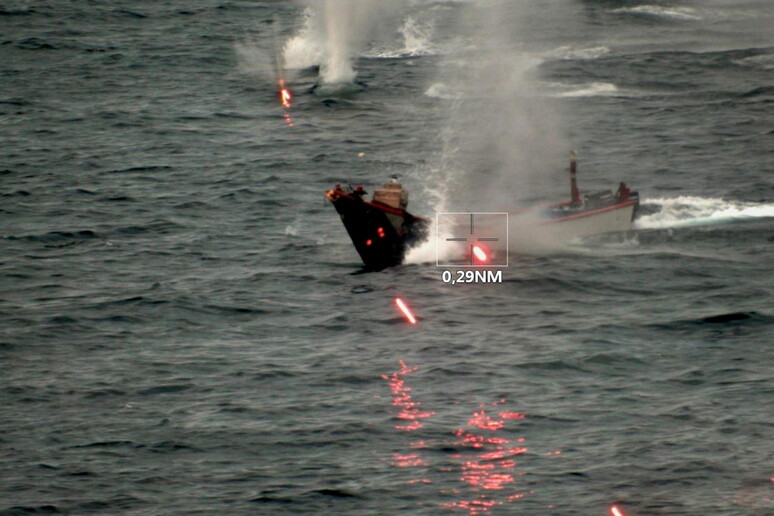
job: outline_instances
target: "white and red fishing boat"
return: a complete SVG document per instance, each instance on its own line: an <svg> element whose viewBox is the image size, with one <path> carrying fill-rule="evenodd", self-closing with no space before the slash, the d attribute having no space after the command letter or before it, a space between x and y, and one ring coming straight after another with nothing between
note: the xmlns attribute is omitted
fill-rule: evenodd
<svg viewBox="0 0 774 516"><path fill-rule="evenodd" d="M508 247L511 252L526 253L558 248L572 241L595 235L630 231L640 203L638 192L632 192L623 182L619 183L617 191L607 190L581 195L577 185L577 167L575 153L571 151L570 160L570 200L547 206L542 206L509 213Z"/></svg>

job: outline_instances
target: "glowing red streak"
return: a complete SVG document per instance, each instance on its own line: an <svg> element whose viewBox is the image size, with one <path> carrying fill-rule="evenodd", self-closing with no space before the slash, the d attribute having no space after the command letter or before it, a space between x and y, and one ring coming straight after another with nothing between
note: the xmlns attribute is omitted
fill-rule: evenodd
<svg viewBox="0 0 774 516"><path fill-rule="evenodd" d="M287 87L284 80L280 79L279 82L279 92L281 105L286 109L291 107L292 95L290 91Z"/></svg>
<svg viewBox="0 0 774 516"><path fill-rule="evenodd" d="M611 515L614 516L627 516L616 506L612 506L610 509Z"/></svg>
<svg viewBox="0 0 774 516"><path fill-rule="evenodd" d="M395 298L395 304L401 311L410 324L414 325L417 324L417 320L411 311L405 303L401 298Z"/></svg>
<svg viewBox="0 0 774 516"><path fill-rule="evenodd" d="M474 256L477 262L482 263L487 263L489 258L487 253L482 246L478 245L473 245L472 250Z"/></svg>

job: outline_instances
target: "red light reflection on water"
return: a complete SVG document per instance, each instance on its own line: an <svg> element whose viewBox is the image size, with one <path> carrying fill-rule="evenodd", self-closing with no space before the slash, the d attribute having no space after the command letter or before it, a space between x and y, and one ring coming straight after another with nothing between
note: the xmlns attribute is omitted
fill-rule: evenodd
<svg viewBox="0 0 774 516"><path fill-rule="evenodd" d="M498 416L502 419L522 419L526 416L524 414L516 412L500 412Z"/></svg>
<svg viewBox="0 0 774 516"><path fill-rule="evenodd" d="M477 427L481 429L494 431L502 429L504 425L504 421L492 420L483 408L479 412L474 412L472 417L467 421L468 425Z"/></svg>
<svg viewBox="0 0 774 516"><path fill-rule="evenodd" d="M747 479L742 481L740 486L735 491L731 497L723 497L735 505L743 507L747 509L766 509L766 514L772 513L771 509L774 507L774 486L770 485L774 482L774 477L769 477L771 478L758 480L752 479Z"/></svg>
<svg viewBox="0 0 774 516"><path fill-rule="evenodd" d="M514 446L512 439L502 436L491 436L496 432L502 431L509 419L522 419L524 414L512 412L502 412L495 416L490 414L485 406L480 406L467 421L467 425L471 429L459 428L454 434L459 440L457 444L470 448L471 452L466 453L461 469L462 473L460 480L469 486L470 494L475 496L470 499L443 504L444 507L468 510L471 515L487 512L493 507L501 505L506 501L520 500L527 495L523 492L512 492L504 495L501 499L495 498L494 492L513 488L519 474L516 470L517 462L514 457L526 453L528 448L521 446ZM506 400L502 400L491 405L499 405ZM516 442L523 442L523 438L519 438Z"/></svg>
<svg viewBox="0 0 774 516"><path fill-rule="evenodd" d="M394 428L401 431L415 431L423 427L422 420L435 415L434 411L423 411L419 409L420 403L413 400L410 387L406 386L404 377L416 371L418 367L408 367L401 359L400 363L401 369L388 375L382 375L382 378L389 382L393 400L392 405L401 409L396 418L408 421L408 423L396 424Z"/></svg>
<svg viewBox="0 0 774 516"><path fill-rule="evenodd" d="M518 470L516 457L526 453L528 449L520 444L524 442L524 437L513 438L508 436L506 426L510 421L525 418L524 413L504 411L494 414L491 408L503 404L506 400L479 406L466 421L466 425L454 431L454 448L460 450L451 456L458 461L457 467L439 466L434 471L445 476L456 473L464 487L441 490L442 494L453 495L457 500L440 504L443 508L466 511L473 516L488 512L499 506L522 499L533 492L516 489L517 478L524 474ZM406 376L416 371L418 367L410 367L400 360L400 370L381 377L389 382L393 398L393 405L398 408L397 418L406 422L395 425L395 430L416 432L424 427L423 420L436 415L434 411L420 410L420 403L412 398L411 390L406 384ZM421 450L428 447L424 440L420 439L410 443L410 452L393 454L393 465L402 468L419 467L428 470L431 466L430 462L421 456ZM432 483L428 478L410 480L409 484Z"/></svg>
<svg viewBox="0 0 774 516"><path fill-rule="evenodd" d="M393 453L393 464L397 467L409 467L426 466L427 462L423 459L416 453L403 454L397 453Z"/></svg>

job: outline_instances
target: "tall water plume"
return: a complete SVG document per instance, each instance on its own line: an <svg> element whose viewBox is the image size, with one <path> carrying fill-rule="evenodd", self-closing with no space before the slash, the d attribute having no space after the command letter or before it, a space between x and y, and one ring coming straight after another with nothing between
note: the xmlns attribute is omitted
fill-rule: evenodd
<svg viewBox="0 0 774 516"><path fill-rule="evenodd" d="M298 68L320 65L320 84L341 84L352 83L356 76L354 61L371 42L387 35L391 36L399 22L399 16L403 8L403 0L388 1L378 0L307 0L302 4L306 6L304 23L297 35L286 42L284 50L285 67Z"/></svg>
<svg viewBox="0 0 774 516"><path fill-rule="evenodd" d="M529 26L535 16L551 16L550 10L563 8L563 0L555 0L537 3L496 0L479 0L459 6L453 36L449 39L457 44L449 49L432 89L448 102L446 125L439 134L439 154L428 168L425 196L435 199L435 212L502 212L548 200L560 200L570 195L563 175L570 146L562 116L552 98L541 94L538 67L542 51L536 43L528 40L534 33ZM433 261L437 253L435 237L425 244L408 252L407 261L413 263Z"/></svg>

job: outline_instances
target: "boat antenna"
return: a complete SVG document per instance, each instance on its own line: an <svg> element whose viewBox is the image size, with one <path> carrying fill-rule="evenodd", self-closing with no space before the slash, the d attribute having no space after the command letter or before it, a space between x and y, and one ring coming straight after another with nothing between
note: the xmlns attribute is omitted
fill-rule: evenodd
<svg viewBox="0 0 774 516"><path fill-rule="evenodd" d="M570 152L570 175L571 197L571 203L576 204L582 203L581 202L580 194L577 185L576 172L577 174L576 156L576 152L572 149Z"/></svg>

